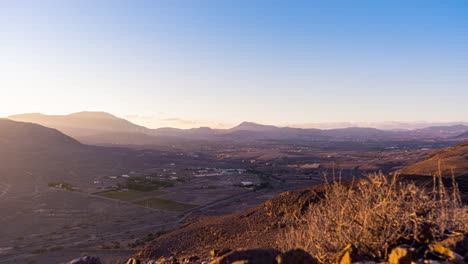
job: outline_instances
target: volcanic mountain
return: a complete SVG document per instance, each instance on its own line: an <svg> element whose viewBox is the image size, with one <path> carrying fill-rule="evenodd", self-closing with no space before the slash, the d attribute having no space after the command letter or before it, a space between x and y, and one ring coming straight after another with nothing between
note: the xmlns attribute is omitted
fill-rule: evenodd
<svg viewBox="0 0 468 264"><path fill-rule="evenodd" d="M30 114L25 114L9 116L8 119L16 121L35 123L48 127L57 129L66 134L75 138L111 132L116 133L141 133L150 134L153 132L149 129L132 123L126 120L104 112L80 112L67 115L45 115L36 113Z"/></svg>
<svg viewBox="0 0 468 264"><path fill-rule="evenodd" d="M56 130L39 125L30 123L18 122L6 119L0 119L0 180L12 183L24 183L32 180L43 184L55 181L67 181L72 182L88 180L92 177L112 174L121 171L127 171L132 168L142 168L145 162L146 156L140 157L134 151L120 148L112 148L84 145L72 138Z"/></svg>

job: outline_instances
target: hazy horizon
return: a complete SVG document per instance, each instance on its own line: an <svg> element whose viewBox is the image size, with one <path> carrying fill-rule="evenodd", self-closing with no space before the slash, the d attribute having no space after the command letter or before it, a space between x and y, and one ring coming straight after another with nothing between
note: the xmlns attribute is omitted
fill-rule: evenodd
<svg viewBox="0 0 468 264"><path fill-rule="evenodd" d="M101 109L150 127L170 126L184 128L204 126L228 127L246 120L263 124L288 125L319 123L376 123L388 120L446 122L466 120L468 91L468 31L467 2L403 1L381 2L370 1L297 3L293 4L274 1L202 1L198 2L176 1L69 1L9 1L0 4L0 69L3 73L0 82L2 100L0 116L31 112L63 114L92 109Z"/></svg>
<svg viewBox="0 0 468 264"><path fill-rule="evenodd" d="M138 125L153 129L168 127L184 129L187 129L203 127L208 127L216 129L228 129L236 126L244 122L250 122L265 125L272 125L280 127L308 128L329 129L356 127L364 127L375 128L384 130L405 129L416 129L434 126L468 125L468 121L457 121L437 122L421 120L415 121L398 121L390 120L378 122L359 121L353 122L349 122L345 121L341 122L325 122L321 123L317 122L299 123L295 124L289 123L284 124L280 123L263 123L252 120L244 120L237 123L218 123L195 120L186 120L174 117L170 117L170 115L165 113L157 113L152 115L115 115L116 117L124 119ZM0 118L6 118L19 115L39 114L49 116L64 116L83 112L98 113L105 113L113 115L113 113L102 111L82 111L78 112L63 114L49 114L36 112L30 113L18 113L6 116L0 116Z"/></svg>

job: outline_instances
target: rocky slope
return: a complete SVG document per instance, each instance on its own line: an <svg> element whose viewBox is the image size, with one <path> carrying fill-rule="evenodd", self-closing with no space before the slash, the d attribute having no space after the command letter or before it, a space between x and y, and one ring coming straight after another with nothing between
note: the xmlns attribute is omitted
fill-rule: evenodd
<svg viewBox="0 0 468 264"><path fill-rule="evenodd" d="M455 146L439 152L431 156L424 160L411 165L400 170L400 174L401 173L405 175L416 175L431 176L439 172L439 164L442 175L447 176L451 176L452 174L457 177L468 176L468 142L464 142Z"/></svg>
<svg viewBox="0 0 468 264"><path fill-rule="evenodd" d="M263 204L239 213L231 215L210 217L203 217L192 221L181 228L168 234L164 235L153 241L135 255L140 259L154 259L175 255L181 258L196 255L202 258L209 258L211 250L220 251L227 248L233 249L242 248L275 247L278 235L287 224L288 219L300 215L312 204L320 200L323 185L319 185L303 189L291 191L281 194Z"/></svg>

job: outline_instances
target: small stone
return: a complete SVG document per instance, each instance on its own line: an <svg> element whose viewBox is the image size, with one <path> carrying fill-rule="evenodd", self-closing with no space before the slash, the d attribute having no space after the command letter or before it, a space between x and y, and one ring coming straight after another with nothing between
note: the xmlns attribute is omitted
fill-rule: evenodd
<svg viewBox="0 0 468 264"><path fill-rule="evenodd" d="M231 250L227 248L222 248L224 249L214 249L210 251L210 256L215 257L219 257L226 254L230 252Z"/></svg>
<svg viewBox="0 0 468 264"><path fill-rule="evenodd" d="M278 264L276 259L282 253L277 250L269 248L258 248L256 249L239 249L226 254L221 257L214 260L209 264L235 264L233 263L240 264Z"/></svg>
<svg viewBox="0 0 468 264"><path fill-rule="evenodd" d="M85 257L78 258L71 261L66 264L100 264L102 263L99 258L100 257L92 256L83 256Z"/></svg>
<svg viewBox="0 0 468 264"><path fill-rule="evenodd" d="M389 256L389 262L392 264L411 264L412 262L412 256L411 251L410 253L408 249L401 247L397 247L392 250Z"/></svg>
<svg viewBox="0 0 468 264"><path fill-rule="evenodd" d="M351 264L351 254L352 248L351 244L349 244L336 256L336 260L335 263L340 264Z"/></svg>
<svg viewBox="0 0 468 264"><path fill-rule="evenodd" d="M318 261L305 251L301 249L295 249L284 253L276 258L278 264L318 264Z"/></svg>
<svg viewBox="0 0 468 264"><path fill-rule="evenodd" d="M431 244L433 245L429 245L429 250L436 254L438 257L444 260L463 260L463 257L456 253L450 249L438 244Z"/></svg>

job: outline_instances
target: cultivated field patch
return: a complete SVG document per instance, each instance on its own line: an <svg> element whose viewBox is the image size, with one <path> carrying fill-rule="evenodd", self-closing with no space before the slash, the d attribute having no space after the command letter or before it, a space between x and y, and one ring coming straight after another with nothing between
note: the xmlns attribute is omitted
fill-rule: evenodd
<svg viewBox="0 0 468 264"><path fill-rule="evenodd" d="M198 207L198 205L191 204L178 202L176 201L164 199L157 197L153 197L148 199L136 201L133 203L140 205L151 208L160 209L160 210L169 211L182 212Z"/></svg>
<svg viewBox="0 0 468 264"><path fill-rule="evenodd" d="M157 189L159 190L149 191L144 191L132 190L124 191L116 190L100 193L99 195L104 197L126 201L135 201L143 199L145 199L153 197L159 197L165 195L170 194L170 192Z"/></svg>

